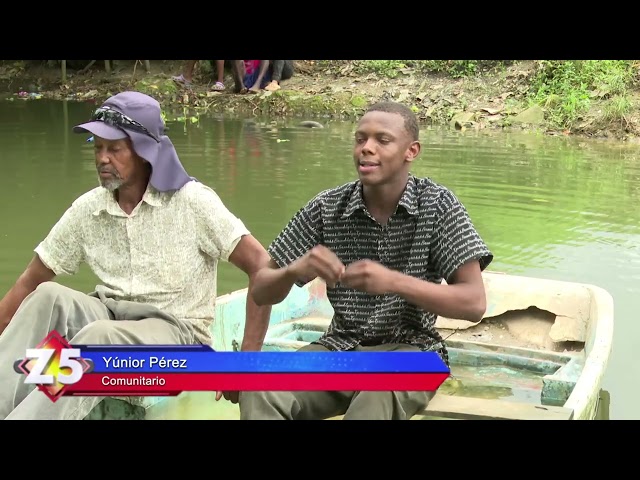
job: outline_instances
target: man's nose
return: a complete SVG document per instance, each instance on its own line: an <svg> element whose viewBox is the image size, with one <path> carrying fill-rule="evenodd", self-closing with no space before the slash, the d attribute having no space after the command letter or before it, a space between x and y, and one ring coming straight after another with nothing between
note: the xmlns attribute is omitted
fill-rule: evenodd
<svg viewBox="0 0 640 480"><path fill-rule="evenodd" d="M96 162L101 165L107 164L110 163L110 159L108 154L106 152L102 151L96 151L95 158L96 156Z"/></svg>
<svg viewBox="0 0 640 480"><path fill-rule="evenodd" d="M367 139L362 146L362 151L368 153L373 153L374 149L374 143L373 139Z"/></svg>

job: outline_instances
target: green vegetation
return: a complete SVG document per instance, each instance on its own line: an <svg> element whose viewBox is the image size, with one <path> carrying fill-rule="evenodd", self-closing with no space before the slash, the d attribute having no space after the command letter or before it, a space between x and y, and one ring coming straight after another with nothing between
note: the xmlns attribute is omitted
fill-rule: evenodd
<svg viewBox="0 0 640 480"><path fill-rule="evenodd" d="M474 75L492 68L503 66L512 61L498 61L460 60L371 60L367 61L355 61L356 65L356 70L361 73L366 73L370 72L393 79L409 69L415 69L424 73L443 73L454 78L460 78Z"/></svg>
<svg viewBox="0 0 640 480"><path fill-rule="evenodd" d="M535 70L529 81L525 104L529 106L536 104L545 108L549 124L557 128L570 128L585 117L596 103L602 109L601 118L605 122L625 124L633 103L629 95L630 88L634 85L638 67L636 61L624 60L595 60L561 61L540 60L535 62ZM515 62L513 61L451 60L374 60L372 61L355 61L355 70L361 74L374 73L382 77L395 78L412 69L424 72L444 74L454 78L472 77L492 70L497 71Z"/></svg>
<svg viewBox="0 0 640 480"><path fill-rule="evenodd" d="M630 87L634 83L635 67L634 62L621 60L583 61L545 61L537 61L537 71L531 85L529 97L530 102L547 107L550 121L556 126L568 128L587 113L595 100L610 100L604 104L604 119L611 121L623 121L631 108L631 101L627 95Z"/></svg>
<svg viewBox="0 0 640 480"><path fill-rule="evenodd" d="M213 72L211 60L198 61L194 88L186 90L176 85L170 78L182 68L182 61L154 60L149 74L129 61L114 61L115 68L107 72L103 61L67 61L68 77L61 81L59 61L33 60L0 60L0 90L5 87L13 97L19 89L27 97L29 91L46 98L83 100L105 98L116 91L131 88L154 95L168 111L174 109L184 117L207 112L221 112L237 114L339 118L358 116L369 102L385 98L407 103L425 123L446 125L461 129L508 128L530 128L553 134L577 134L624 139L640 136L640 115L634 107L640 98L639 72L640 61L624 60L517 61L511 60L298 60L298 72L282 91L263 92L256 96L222 95L209 89Z"/></svg>

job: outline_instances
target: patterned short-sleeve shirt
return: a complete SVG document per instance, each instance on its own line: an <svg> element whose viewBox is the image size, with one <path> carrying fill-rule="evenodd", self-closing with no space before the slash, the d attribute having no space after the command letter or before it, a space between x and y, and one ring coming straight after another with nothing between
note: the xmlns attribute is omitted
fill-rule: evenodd
<svg viewBox="0 0 640 480"><path fill-rule="evenodd" d="M96 289L117 300L126 300L150 304L182 320L191 322L200 341L207 344L211 342L209 326L214 319L217 290L217 268L219 260L227 261L242 236L250 234L243 222L229 211L214 190L196 181L191 181L179 190L172 192L159 192L149 185L140 203L127 215L119 206L112 193L99 186L77 198L35 250L45 265L58 274L75 274L82 263L86 263L101 281Z"/></svg>
<svg viewBox="0 0 640 480"><path fill-rule="evenodd" d="M317 245L323 245L332 250L346 266L358 260L367 259L377 261L391 269L438 284L447 279L462 265L471 260L478 260L483 271L494 257L474 227L464 206L451 191L427 178L419 178L411 175L395 212L383 227L369 213L363 201L361 183L357 181L321 192L298 211L268 248L269 253L280 267L286 266ZM432 312L425 311L396 294L372 295L340 285L326 291L335 312L328 330L317 342L332 350L349 350L360 344L405 343L416 345L422 349L437 351L448 364L448 354L442 338L434 327L437 316Z"/></svg>

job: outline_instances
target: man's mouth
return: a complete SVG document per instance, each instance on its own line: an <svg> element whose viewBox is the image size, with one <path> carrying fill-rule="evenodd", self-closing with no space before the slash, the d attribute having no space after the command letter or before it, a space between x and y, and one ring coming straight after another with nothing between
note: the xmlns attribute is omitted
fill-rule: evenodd
<svg viewBox="0 0 640 480"><path fill-rule="evenodd" d="M115 172L107 169L99 169L98 172L100 176L111 176L116 177L117 175Z"/></svg>
<svg viewBox="0 0 640 480"><path fill-rule="evenodd" d="M358 170L362 173L366 173L371 172L378 168L379 167L379 163L367 160L359 160L358 165Z"/></svg>

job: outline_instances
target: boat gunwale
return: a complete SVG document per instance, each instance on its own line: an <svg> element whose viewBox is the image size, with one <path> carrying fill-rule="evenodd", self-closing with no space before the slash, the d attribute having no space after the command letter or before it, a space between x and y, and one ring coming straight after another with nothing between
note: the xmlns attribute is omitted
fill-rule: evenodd
<svg viewBox="0 0 640 480"><path fill-rule="evenodd" d="M591 403L599 398L600 386L612 347L613 331L613 298L606 290L595 285L532 277L519 277L549 284L554 283L572 288L585 287L589 290L591 301L587 341L582 352L556 352L540 349L481 342L469 340L453 340L446 343L470 347L470 351L477 351L473 347L506 351L514 353L518 352L534 359L543 359L565 363L578 355L583 356L584 360L583 367L570 396L563 406L573 411L573 419L591 418L591 411L598 406ZM216 306L221 307L238 299L245 302L248 289L244 288L221 295L216 300ZM266 336L265 345L304 346L307 342L291 340L281 340L277 337L270 338ZM215 330L223 337L231 325L221 325L227 322L217 316L211 329L213 334ZM269 328L287 322L294 323L302 318L285 317L271 324ZM498 275L504 277L514 277L518 276L500 272L484 272L489 275ZM311 298L314 281L304 286ZM231 342L231 338L217 338L216 340L226 344ZM285 299L277 305L286 310L288 301ZM135 404L134 398L115 397ZM238 323L243 324L244 319Z"/></svg>
<svg viewBox="0 0 640 480"><path fill-rule="evenodd" d="M583 365L572 392L563 406L574 411L574 419L580 419L590 415L588 411L594 399L597 399L612 347L613 335L613 299L610 293L601 287L593 284L511 274L503 272L484 271L483 276L505 279L517 277L517 278L542 284L551 285L555 284L569 289L586 288L590 295L590 311L587 332L588 337L583 350L578 352L555 352L547 350L466 340L454 340L447 342L451 345L475 346L479 347L525 354L534 358L544 358L553 361L561 360L565 363L573 358L582 357ZM266 338L270 345L295 346L302 346L309 342L286 340L281 341L276 338ZM275 324L279 325L285 322L296 323L301 318L287 318ZM301 288L309 289L317 279ZM247 288L229 294L245 292L246 296Z"/></svg>
<svg viewBox="0 0 640 480"><path fill-rule="evenodd" d="M585 345L585 361L572 392L563 406L574 410L574 419L583 419L592 417L588 410L597 411L597 401L599 397L602 381L608 364L613 342L614 316L614 303L612 295L604 289L595 284L577 284L588 288L591 294L591 305L589 319L588 339Z"/></svg>

